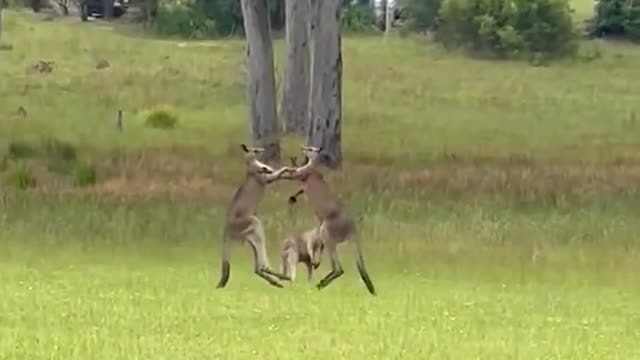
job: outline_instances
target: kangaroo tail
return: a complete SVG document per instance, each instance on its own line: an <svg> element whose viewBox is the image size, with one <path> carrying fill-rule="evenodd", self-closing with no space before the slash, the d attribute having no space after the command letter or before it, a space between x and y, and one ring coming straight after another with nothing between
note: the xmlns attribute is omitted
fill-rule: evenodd
<svg viewBox="0 0 640 360"><path fill-rule="evenodd" d="M219 288L224 288L229 280L230 274L230 262L229 262L231 246L231 238L227 234L225 230L223 237L222 261L221 270L221 277L216 287Z"/></svg>
<svg viewBox="0 0 640 360"><path fill-rule="evenodd" d="M372 295L376 295L376 291L372 282L366 270L364 259L362 253L360 243L357 235L353 237L353 241L355 246L356 254L356 262L357 268L361 278L368 290Z"/></svg>

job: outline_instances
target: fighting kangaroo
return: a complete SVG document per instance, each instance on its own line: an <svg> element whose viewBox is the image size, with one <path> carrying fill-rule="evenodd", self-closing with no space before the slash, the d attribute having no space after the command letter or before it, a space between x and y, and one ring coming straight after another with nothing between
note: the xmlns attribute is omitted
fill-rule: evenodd
<svg viewBox="0 0 640 360"><path fill-rule="evenodd" d="M276 170L258 160L258 156L265 150L261 148L250 148L243 144L241 146L245 154L246 168L246 175L244 181L236 191L227 210L223 233L223 241L221 275L217 288L223 288L227 284L230 274L230 254L233 239L242 243L247 241L253 250L254 258L254 273L272 285L278 287L284 287L273 277L283 280L291 280L286 276L274 272L270 269L266 249L266 237L262 223L256 215L257 206L263 195L267 185L281 178L282 174L294 170L286 166Z"/></svg>
<svg viewBox="0 0 640 360"><path fill-rule="evenodd" d="M306 265L308 274L308 280L312 280L313 270L319 267L322 253L324 249L323 229L319 226L303 231L298 231L284 239L281 248L281 263L280 272L286 276L290 277L293 282L295 279L298 262Z"/></svg>
<svg viewBox="0 0 640 360"><path fill-rule="evenodd" d="M346 212L338 199L331 191L324 179L319 167L321 166L320 157L321 148L303 146L302 149L307 159L307 163L288 172L279 178L283 179L296 180L302 182L302 188L289 198L289 203L294 203L299 195L305 193L309 203L320 223L320 227L324 233L323 241L331 260L332 269L317 285L318 289L324 288L344 273L338 257L337 246L345 241L352 240L355 246L356 254L356 262L359 273L369 292L374 295L376 294L374 286L366 270L359 240L354 221ZM291 159L294 164L296 159Z"/></svg>

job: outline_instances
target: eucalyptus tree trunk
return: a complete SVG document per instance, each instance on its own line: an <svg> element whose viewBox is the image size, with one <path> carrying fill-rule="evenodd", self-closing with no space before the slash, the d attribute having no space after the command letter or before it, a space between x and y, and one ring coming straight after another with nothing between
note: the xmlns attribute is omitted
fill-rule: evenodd
<svg viewBox="0 0 640 360"><path fill-rule="evenodd" d="M265 148L262 158L266 161L279 161L281 156L279 139L280 133L280 128L277 117L273 52L270 33L269 12L267 0L241 0L243 18L246 40L246 63L248 70L248 111L251 137L254 145Z"/></svg>
<svg viewBox="0 0 640 360"><path fill-rule="evenodd" d="M309 0L286 0L286 30L287 62L285 72L285 79L281 109L284 120L284 127L286 132L304 135L308 123L309 115L310 71L309 23L310 17L310 5Z"/></svg>
<svg viewBox="0 0 640 360"><path fill-rule="evenodd" d="M341 166L342 158L341 140L342 114L342 62L340 24L341 24L342 0L311 0L311 11L312 15L310 32L312 45L311 68L310 120L307 130L307 144L314 146L321 146L329 157L328 166L335 169Z"/></svg>

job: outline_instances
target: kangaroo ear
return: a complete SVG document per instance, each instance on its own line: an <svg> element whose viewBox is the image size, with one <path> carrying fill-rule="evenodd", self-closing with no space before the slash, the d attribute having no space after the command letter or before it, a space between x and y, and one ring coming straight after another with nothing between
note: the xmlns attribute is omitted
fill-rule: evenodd
<svg viewBox="0 0 640 360"><path fill-rule="evenodd" d="M249 152L249 150L246 144L245 145L244 143L240 145L243 151L245 152Z"/></svg>

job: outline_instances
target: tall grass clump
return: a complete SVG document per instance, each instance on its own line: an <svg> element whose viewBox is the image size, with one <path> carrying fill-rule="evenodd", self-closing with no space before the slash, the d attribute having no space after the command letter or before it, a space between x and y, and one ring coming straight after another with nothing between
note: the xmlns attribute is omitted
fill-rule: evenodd
<svg viewBox="0 0 640 360"><path fill-rule="evenodd" d="M19 190L25 190L36 186L36 180L27 164L23 163L17 163L13 168L9 170L5 178L5 184Z"/></svg>
<svg viewBox="0 0 640 360"><path fill-rule="evenodd" d="M83 187L90 186L95 184L97 180L97 173L95 165L88 163L80 163L75 167L74 172L74 185L79 187Z"/></svg>
<svg viewBox="0 0 640 360"><path fill-rule="evenodd" d="M69 174L73 168L74 164L77 159L77 151L75 146L70 143L54 137L48 137L41 140L40 150L45 161L48 169L50 171L61 174Z"/></svg>
<svg viewBox="0 0 640 360"><path fill-rule="evenodd" d="M8 145L7 151L9 159L24 159L32 157L35 155L36 151L35 147L27 141L19 140L12 140Z"/></svg>

